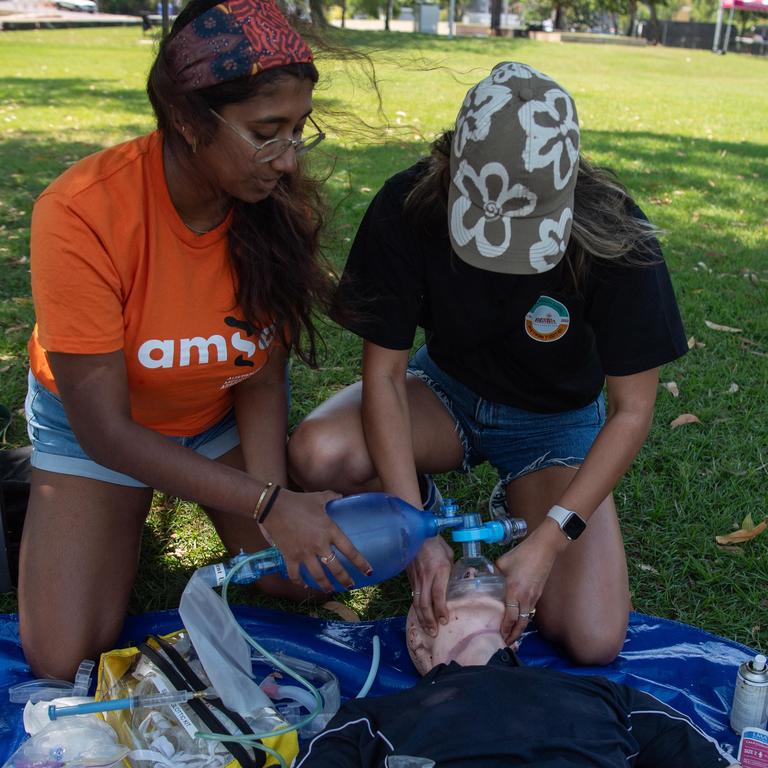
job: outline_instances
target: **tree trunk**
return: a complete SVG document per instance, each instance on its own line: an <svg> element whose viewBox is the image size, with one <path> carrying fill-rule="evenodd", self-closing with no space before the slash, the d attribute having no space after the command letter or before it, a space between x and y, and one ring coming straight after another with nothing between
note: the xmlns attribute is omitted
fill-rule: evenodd
<svg viewBox="0 0 768 768"><path fill-rule="evenodd" d="M492 0L491 5L491 27L492 35L496 36L500 36L501 32L501 22L502 6L503 0Z"/></svg>
<svg viewBox="0 0 768 768"><path fill-rule="evenodd" d="M553 26L555 30L560 30L565 29L565 13L563 7L560 3L557 3L555 7L555 15L554 22Z"/></svg>
<svg viewBox="0 0 768 768"><path fill-rule="evenodd" d="M628 22L626 30L626 36L633 36L637 12L637 0L629 0L627 9L628 17Z"/></svg>
<svg viewBox="0 0 768 768"><path fill-rule="evenodd" d="M649 8L651 17L649 26L650 30L649 39L651 43L655 45L659 43L659 25L656 4L655 0L651 0L647 3Z"/></svg>
<svg viewBox="0 0 768 768"><path fill-rule="evenodd" d="M387 0L386 6L385 25L385 30L390 32L390 23L393 13L393 4L394 0Z"/></svg>
<svg viewBox="0 0 768 768"><path fill-rule="evenodd" d="M342 0L341 7L342 11L341 20L341 28L345 28L346 15L347 7L347 0Z"/></svg>
<svg viewBox="0 0 768 768"><path fill-rule="evenodd" d="M309 0L311 18L313 24L323 28L329 25L325 16L322 4L322 0Z"/></svg>

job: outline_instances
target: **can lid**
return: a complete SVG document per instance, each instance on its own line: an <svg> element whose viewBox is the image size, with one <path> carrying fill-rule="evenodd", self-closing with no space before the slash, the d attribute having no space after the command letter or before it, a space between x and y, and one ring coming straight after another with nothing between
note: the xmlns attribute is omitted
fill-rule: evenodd
<svg viewBox="0 0 768 768"><path fill-rule="evenodd" d="M752 669L755 671L763 671L766 667L766 663L768 660L765 655L761 654L757 654L754 659L752 663Z"/></svg>

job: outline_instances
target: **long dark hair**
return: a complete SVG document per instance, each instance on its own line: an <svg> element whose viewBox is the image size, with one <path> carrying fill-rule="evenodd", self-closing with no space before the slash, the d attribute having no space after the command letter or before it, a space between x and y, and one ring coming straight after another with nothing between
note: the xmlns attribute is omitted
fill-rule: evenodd
<svg viewBox="0 0 768 768"><path fill-rule="evenodd" d="M320 239L324 218L318 183L306 175L300 163L295 173L283 175L271 195L257 204L234 200L232 223L228 232L230 264L235 278L236 301L247 322L257 328L273 323L284 345L293 349L304 362L316 367L319 336L313 319L315 310L328 311L336 282L320 254ZM193 129L195 138L204 145L211 142L219 126L210 110L249 99L274 87L281 79L292 77L317 82L319 73L313 64L290 64L187 93L179 92L167 52L168 44L185 26L222 0L192 0L177 17L170 32L162 41L148 77L147 92L156 116L157 125L170 152L188 167L193 166L192 151L175 126L174 113Z"/></svg>
<svg viewBox="0 0 768 768"><path fill-rule="evenodd" d="M571 235L564 258L577 286L581 284L590 260L596 258L610 260L622 259L633 262L633 252L645 250L645 246L655 237L658 230L647 221L633 216L629 208L632 201L627 190L610 170L593 165L580 153L574 200L574 208ZM414 224L419 221L445 227L450 179L450 157L453 140L453 129L441 134L432 144L429 158L425 162L425 170L406 199L404 209L406 215Z"/></svg>

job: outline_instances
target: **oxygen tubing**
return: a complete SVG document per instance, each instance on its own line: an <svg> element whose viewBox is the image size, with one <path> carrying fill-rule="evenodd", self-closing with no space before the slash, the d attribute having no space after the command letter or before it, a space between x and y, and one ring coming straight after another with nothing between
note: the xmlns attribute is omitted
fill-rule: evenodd
<svg viewBox="0 0 768 768"><path fill-rule="evenodd" d="M367 677L362 687L355 698L361 698L367 695L371 688L377 674L380 663L380 639L378 635L374 635L372 643L372 660L370 669Z"/></svg>
<svg viewBox="0 0 768 768"><path fill-rule="evenodd" d="M255 555L244 559L234 566L223 582L221 595L225 605L236 624L239 631L249 645L276 667L304 686L314 699L315 707L307 716L294 723L260 734L238 736L229 734L220 734L201 732L196 732L196 737L203 739L225 742L229 741L243 744L260 750L268 754L276 760L281 768L287 768L287 764L283 757L275 750L261 743L260 739L277 736L296 731L312 721L322 711L324 704L322 697L317 689L310 682L272 655L247 633L237 621L232 612L227 599L227 592L230 581L240 568L259 555ZM378 650L374 647L374 658ZM372 684L374 678L369 674Z"/></svg>

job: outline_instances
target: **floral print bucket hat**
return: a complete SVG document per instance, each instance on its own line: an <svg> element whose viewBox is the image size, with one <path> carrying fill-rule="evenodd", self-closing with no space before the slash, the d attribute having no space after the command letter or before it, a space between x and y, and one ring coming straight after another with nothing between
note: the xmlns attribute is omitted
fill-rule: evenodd
<svg viewBox="0 0 768 768"><path fill-rule="evenodd" d="M575 183L577 179L580 135L575 104L569 93L549 77L522 63L504 62L496 65L487 77L468 91L457 117L451 156L451 179L448 204L449 231L454 250L461 259L473 266L490 271L513 274L536 274L550 270L560 261L565 251L571 231Z"/></svg>

